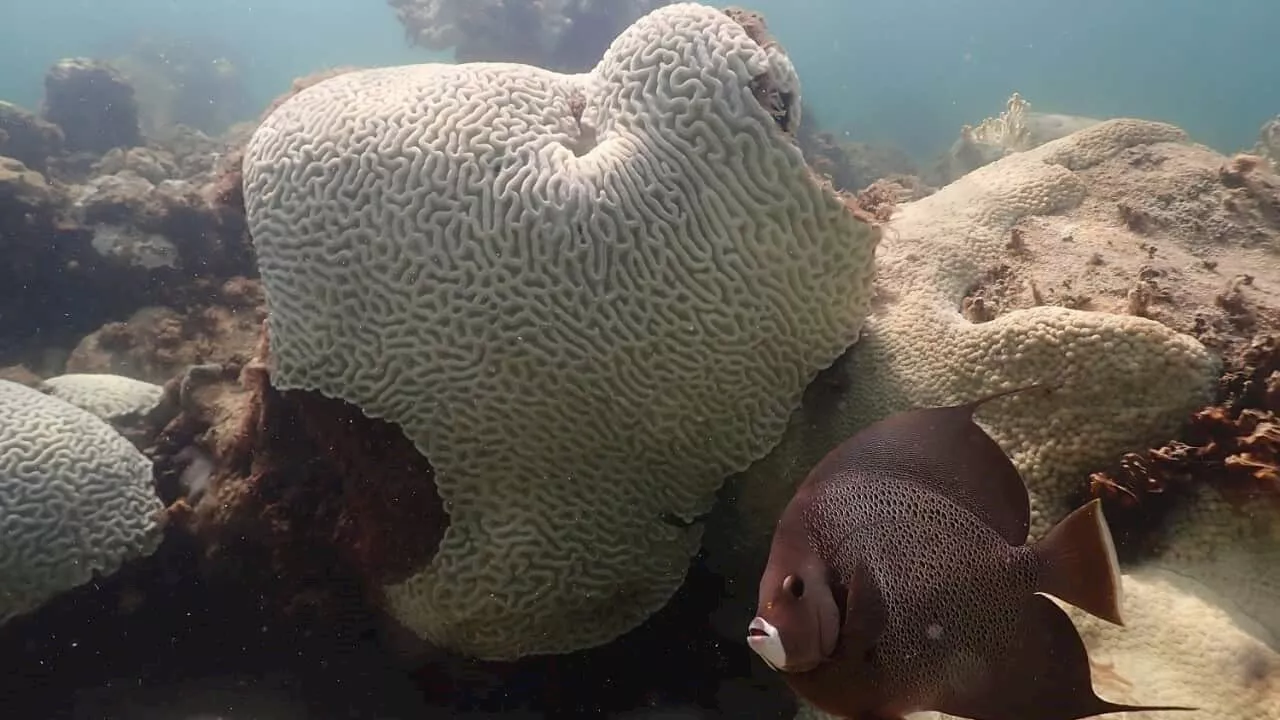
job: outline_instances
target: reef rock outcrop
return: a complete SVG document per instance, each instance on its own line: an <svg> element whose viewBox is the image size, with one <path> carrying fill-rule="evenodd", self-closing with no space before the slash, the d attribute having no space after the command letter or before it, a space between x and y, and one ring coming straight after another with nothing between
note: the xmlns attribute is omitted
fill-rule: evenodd
<svg viewBox="0 0 1280 720"><path fill-rule="evenodd" d="M45 79L45 96L42 112L43 118L62 128L69 152L84 152L100 155L115 147L130 147L142 144L137 105L133 88L124 76L107 64L87 58L69 58L57 62L47 73Z"/></svg>

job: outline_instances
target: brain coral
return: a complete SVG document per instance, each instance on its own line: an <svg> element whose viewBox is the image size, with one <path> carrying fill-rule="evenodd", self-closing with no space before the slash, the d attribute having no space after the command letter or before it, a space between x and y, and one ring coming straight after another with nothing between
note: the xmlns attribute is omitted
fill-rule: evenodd
<svg viewBox="0 0 1280 720"><path fill-rule="evenodd" d="M96 416L109 422L131 415L145 414L156 407L163 393L163 387L124 376L104 373L72 373L49 378L41 383L40 390L87 411Z"/></svg>
<svg viewBox="0 0 1280 720"><path fill-rule="evenodd" d="M975 312L965 301L974 288L1021 261L1042 267L1060 260L1051 247L1034 253L1019 243L1025 224L1075 216L1090 193L1082 174L1130 148L1182 140L1182 131L1169 125L1124 119L1101 123L1029 151L1013 154L971 173L930 196L904 205L887 229L878 252L877 299L858 344L810 392L779 446L726 489L735 502L725 504L707 544L715 557L747 576L763 564L775 520L797 484L822 455L860 427L902 409L962 402L1001 390L1040 383L1052 388L995 401L979 410L977 420L1013 458L1030 489L1035 536L1066 513L1087 484L1089 473L1173 433L1191 412L1210 401L1220 362L1195 339L1153 320L1133 315L1038 305L991 316ZM1135 243L1116 254L1145 252ZM754 587L742 592L754 599Z"/></svg>
<svg viewBox="0 0 1280 720"><path fill-rule="evenodd" d="M791 136L799 104L797 76L788 58L753 19L694 4L676 4L648 14L621 34L591 73L570 76L514 64L417 65L351 73L316 84L280 106L251 137L244 164L246 206L268 302L273 384L284 389L308 389L355 404L371 416L396 421L432 463L451 523L433 562L410 576L385 580L386 604L405 625L435 643L488 659L571 650L608 641L640 623L674 593L700 543L701 523L724 477L763 455L777 442L808 381L854 342L869 306L877 230L857 219L849 203L814 180Z"/></svg>
<svg viewBox="0 0 1280 720"><path fill-rule="evenodd" d="M150 554L158 546L161 503L152 491L152 463L102 420L70 404L13 382L0 381L0 458L0 568L0 623L35 609L54 596L97 577L111 574L126 560Z"/></svg>

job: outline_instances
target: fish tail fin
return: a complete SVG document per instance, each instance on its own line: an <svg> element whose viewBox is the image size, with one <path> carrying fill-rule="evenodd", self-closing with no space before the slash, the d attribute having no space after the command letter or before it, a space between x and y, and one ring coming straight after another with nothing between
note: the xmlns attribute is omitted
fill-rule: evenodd
<svg viewBox="0 0 1280 720"><path fill-rule="evenodd" d="M1113 539L1102 511L1100 500L1095 499L1073 512L1051 529L1047 535L1032 547L1039 560L1039 577L1037 591L1054 596L1097 617L1117 625L1124 625L1121 612L1123 590L1119 565Z"/></svg>

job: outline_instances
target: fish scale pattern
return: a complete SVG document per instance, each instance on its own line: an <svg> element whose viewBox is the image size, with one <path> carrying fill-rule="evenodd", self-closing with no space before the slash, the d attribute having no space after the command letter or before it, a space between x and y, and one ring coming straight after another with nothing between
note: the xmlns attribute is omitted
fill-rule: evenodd
<svg viewBox="0 0 1280 720"><path fill-rule="evenodd" d="M422 65L355 72L322 82L284 103L251 137L244 163L246 205L270 313L273 383L350 401L372 416L397 422L432 463L451 522L434 561L409 578L388 579L383 593L393 614L416 634L456 651L491 659L576 650L608 641L641 623L675 592L701 542L700 516L708 511L724 478L762 456L778 441L807 383L855 340L869 308L878 231L857 219L843 199L813 177L795 143L758 98L771 89L799 109L798 77L782 49L716 9L686 2L652 12L621 33L592 72L569 76L513 64Z"/></svg>
<svg viewBox="0 0 1280 720"><path fill-rule="evenodd" d="M148 555L159 545L161 504L152 489L152 463L105 422L78 407L19 384L0 380L0 499L0 624L36 609L56 595L117 570L124 561Z"/></svg>

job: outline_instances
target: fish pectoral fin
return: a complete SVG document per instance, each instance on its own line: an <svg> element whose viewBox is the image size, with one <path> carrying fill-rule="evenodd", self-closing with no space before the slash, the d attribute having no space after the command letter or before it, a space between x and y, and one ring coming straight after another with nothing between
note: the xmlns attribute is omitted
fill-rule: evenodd
<svg viewBox="0 0 1280 720"><path fill-rule="evenodd" d="M1125 711L1195 710L1195 708L1172 706L1139 706L1113 703L1099 698L1093 689L1090 664L1086 648L1074 625L1065 612L1044 595L1031 595L1023 607L1017 628L1004 657L993 658L991 669L985 676L940 702L935 709L945 713L975 720L1074 720Z"/></svg>

